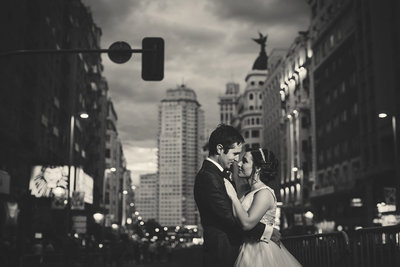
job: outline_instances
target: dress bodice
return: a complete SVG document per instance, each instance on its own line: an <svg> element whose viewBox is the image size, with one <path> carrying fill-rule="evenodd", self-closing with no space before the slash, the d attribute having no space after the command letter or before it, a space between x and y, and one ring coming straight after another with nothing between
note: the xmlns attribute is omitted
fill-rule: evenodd
<svg viewBox="0 0 400 267"><path fill-rule="evenodd" d="M273 196L274 200L273 207L270 209L266 211L266 212L261 219L260 222L265 224L268 225L273 226L275 222L277 204L276 197L273 189L267 186L264 186L252 191L251 191L241 199L241 202L243 207L247 212L251 206L252 202L253 202L254 194L260 190L265 189L269 190Z"/></svg>

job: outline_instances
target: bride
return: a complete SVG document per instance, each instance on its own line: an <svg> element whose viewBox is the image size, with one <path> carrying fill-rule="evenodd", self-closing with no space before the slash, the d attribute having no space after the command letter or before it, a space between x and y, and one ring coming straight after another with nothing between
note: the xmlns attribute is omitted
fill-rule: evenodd
<svg viewBox="0 0 400 267"><path fill-rule="evenodd" d="M277 171L278 163L273 153L265 149L261 149L247 151L243 157L241 162L238 163L239 169L239 177L247 179L250 186L250 192L239 200L236 192L232 184L226 179L224 179L226 189L228 194L232 201L234 214L244 230L250 230L259 222L274 226L275 221L277 202L273 189L266 185L273 179ZM240 249L239 255L234 266L239 267L286 266L302 266L289 251L281 244L280 246L273 242L269 242L249 240L245 240Z"/></svg>

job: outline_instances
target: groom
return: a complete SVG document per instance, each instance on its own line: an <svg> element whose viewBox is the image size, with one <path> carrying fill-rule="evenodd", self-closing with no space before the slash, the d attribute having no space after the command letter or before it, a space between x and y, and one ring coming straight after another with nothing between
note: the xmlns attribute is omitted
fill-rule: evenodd
<svg viewBox="0 0 400 267"><path fill-rule="evenodd" d="M237 130L231 126L220 124L212 133L209 139L209 157L204 161L202 166L195 179L194 192L194 196L201 218L201 222L204 232L204 243L203 247L204 255L204 266L211 267L232 267L239 253L239 248L243 241L243 238L258 240L280 242L280 232L271 227L259 222L251 231L243 231L233 215L232 203L226 192L223 178L229 178L229 174L225 171L230 168L233 163L238 161L242 150L243 138Z"/></svg>

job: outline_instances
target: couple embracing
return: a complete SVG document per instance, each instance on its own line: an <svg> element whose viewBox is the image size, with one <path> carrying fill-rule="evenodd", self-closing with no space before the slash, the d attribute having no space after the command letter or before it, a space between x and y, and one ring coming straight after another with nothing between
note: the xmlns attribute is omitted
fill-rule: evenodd
<svg viewBox="0 0 400 267"><path fill-rule="evenodd" d="M277 202L274 192L267 184L276 174L278 163L272 152L264 149L247 150L239 163L239 159L242 153L243 138L237 130L231 126L221 124L212 133L209 140L209 157L205 160L195 179L194 192L195 200L199 211L204 232L204 267L228 267L297 266L301 266L297 260L292 256L280 242L280 232L274 228L275 215ZM242 198L238 199L231 173L229 171L232 165L237 162L239 169L239 178L247 179L251 190Z"/></svg>

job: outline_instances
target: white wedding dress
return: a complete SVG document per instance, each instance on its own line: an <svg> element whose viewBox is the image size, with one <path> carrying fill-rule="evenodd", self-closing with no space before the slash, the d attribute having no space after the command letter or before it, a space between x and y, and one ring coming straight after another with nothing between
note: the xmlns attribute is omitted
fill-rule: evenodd
<svg viewBox="0 0 400 267"><path fill-rule="evenodd" d="M283 267L302 266L291 253L281 244L281 248L275 243L271 241L267 242L263 241L245 241L240 248L239 255L234 266L237 267ZM265 189L269 190L273 194L274 200L273 208L267 211L265 215L261 218L260 222L264 223L264 224L273 226L275 221L277 202L273 189L267 186L264 186L260 188L252 191L242 198L241 201L242 205L246 211L250 208L253 200L254 194L260 190Z"/></svg>

